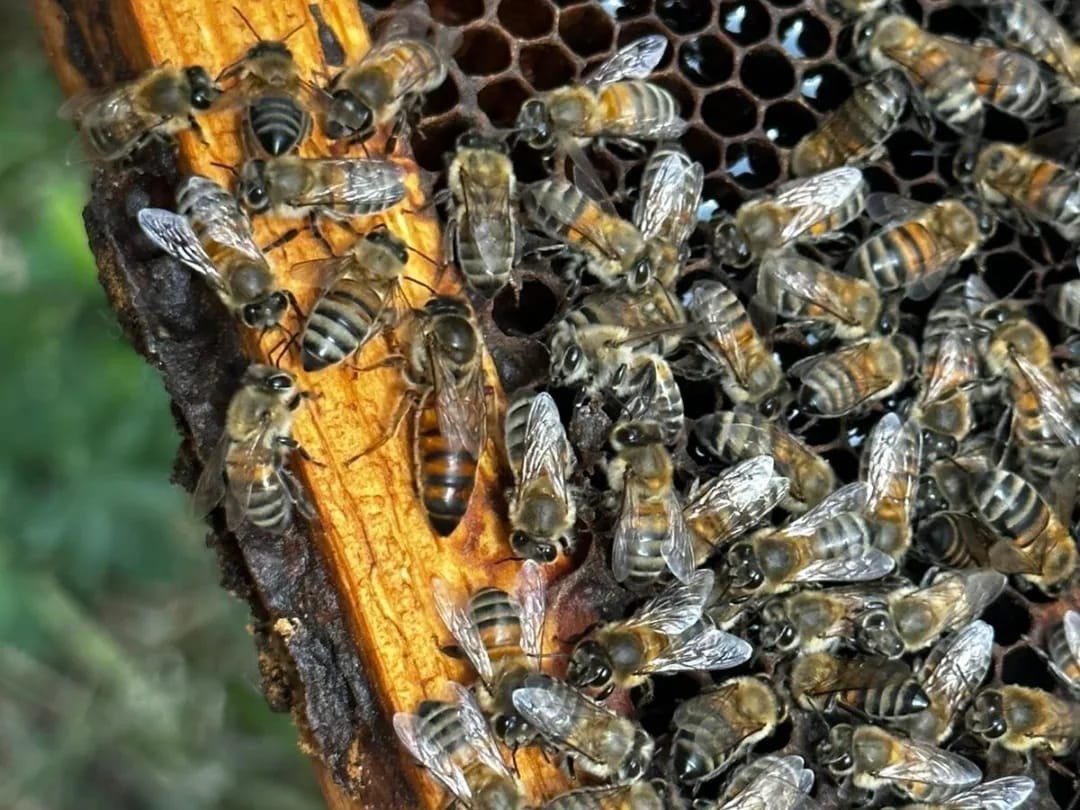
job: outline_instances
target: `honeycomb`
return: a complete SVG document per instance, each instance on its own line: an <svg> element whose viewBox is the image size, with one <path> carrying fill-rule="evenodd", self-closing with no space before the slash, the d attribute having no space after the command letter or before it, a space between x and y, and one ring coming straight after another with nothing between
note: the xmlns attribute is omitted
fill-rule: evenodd
<svg viewBox="0 0 1080 810"><path fill-rule="evenodd" d="M457 135L471 127L510 129L524 99L581 77L623 45L651 32L664 35L671 45L652 79L675 95L690 126L681 143L706 170L703 203L726 211L786 180L790 149L846 98L863 77L851 61L851 22L829 15L815 0L603 0L428 0L431 30L456 32L460 43L447 82L426 99L422 120L411 136L412 151L435 191ZM473 298L506 390L543 382L546 371L545 329L565 307L565 286L548 266L524 266L519 291L505 289L492 300ZM991 678L1053 689L1055 681L1029 642L1039 642L1047 626L1080 601L1078 593L1053 600L1009 590L983 615L995 628L996 652ZM939 126L931 141L910 113L886 145L887 155L864 171L870 188L932 203L956 184L951 168L958 137ZM997 295L1030 296L1057 273L1070 248L1054 234L1022 236L1003 224L979 256L978 268ZM972 39L986 30L976 12L948 0L903 0L901 10L932 31ZM592 150L598 173L625 215L642 171L642 158L612 151ZM856 473L855 449L865 437L866 424L838 419L832 433L810 431L809 440L825 446L841 480L852 480ZM653 700L638 713L648 732L664 736L674 701L699 691L702 683L686 676L661 679ZM1040 807L1067 806L1077 791L1072 775L1078 762L1072 758L1053 768L1036 759L1032 764ZM984 132L987 139L1021 142L1061 124L1061 113L1031 124L990 110ZM756 751L793 751L806 755L816 734L813 718L798 717ZM575 445L603 449L607 424L602 413L576 413L569 430ZM712 411L716 395L709 385L680 379L689 418ZM402 8L416 15L419 4L408 2L361 2L366 21L376 32ZM548 174L537 155L522 145L513 150L518 181L531 182ZM991 762L964 748L990 776L1017 771L1024 764ZM917 323L927 305L906 301L903 310ZM828 781L820 778L822 806L830 806ZM904 572L915 579L921 572L914 563ZM595 570L595 554L585 564ZM587 578L581 569L573 579Z"/></svg>

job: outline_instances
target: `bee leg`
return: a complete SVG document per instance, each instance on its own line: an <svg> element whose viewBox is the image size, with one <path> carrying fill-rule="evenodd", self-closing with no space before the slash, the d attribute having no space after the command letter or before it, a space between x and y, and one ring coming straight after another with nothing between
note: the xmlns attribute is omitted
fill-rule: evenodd
<svg viewBox="0 0 1080 810"><path fill-rule="evenodd" d="M345 461L345 466L350 466L365 455L369 454L385 444L396 435L405 416L418 400L418 393L414 391L408 391L400 398L390 422L390 426L375 443L355 454Z"/></svg>
<svg viewBox="0 0 1080 810"><path fill-rule="evenodd" d="M300 233L300 229L293 228L287 231L265 246L260 248L263 253L270 253L284 246L294 240Z"/></svg>
<svg viewBox="0 0 1080 810"><path fill-rule="evenodd" d="M206 137L203 129L194 116L189 116L188 119L189 125L191 130L200 141L201 144L205 147L209 147L210 144Z"/></svg>
<svg viewBox="0 0 1080 810"><path fill-rule="evenodd" d="M320 214L317 210L308 215L308 228L312 233L323 245L331 256L337 255L333 246L326 236L322 229L320 219Z"/></svg>
<svg viewBox="0 0 1080 810"><path fill-rule="evenodd" d="M413 130L420 120L421 106L422 99L420 95L413 93L406 96L402 102L386 143L386 150L388 154L394 151L398 138Z"/></svg>

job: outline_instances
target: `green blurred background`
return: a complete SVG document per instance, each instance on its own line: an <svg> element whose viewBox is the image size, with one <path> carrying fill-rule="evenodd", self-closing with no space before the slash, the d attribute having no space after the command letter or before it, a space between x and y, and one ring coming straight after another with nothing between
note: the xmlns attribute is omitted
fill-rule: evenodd
<svg viewBox="0 0 1080 810"><path fill-rule="evenodd" d="M290 719L269 712L259 691L253 643L245 630L248 609L218 588L214 554L204 546L204 532L187 513L185 494L167 482L178 439L159 377L127 346L104 299L85 240L81 212L87 193L86 170L64 165L73 132L54 116L60 99L28 10L20 0L5 0L0 7L5 24L0 31L0 355L0 376L8 393L0 399L0 751L0 807L11 810L121 808L321 808L310 764L298 751Z"/></svg>

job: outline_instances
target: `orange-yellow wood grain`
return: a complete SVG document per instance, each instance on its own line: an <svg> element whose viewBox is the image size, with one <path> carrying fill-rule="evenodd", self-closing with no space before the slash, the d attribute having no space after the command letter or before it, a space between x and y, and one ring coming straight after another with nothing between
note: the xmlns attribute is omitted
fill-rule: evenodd
<svg viewBox="0 0 1080 810"><path fill-rule="evenodd" d="M503 461L489 437L468 515L450 538L439 538L430 530L415 495L408 420L395 439L348 467L345 460L380 437L401 392L399 372L392 367L362 372L341 368L305 376L293 355L284 364L299 374L303 387L319 394L296 421L295 435L322 467L297 461L322 521L312 531L335 574L367 675L389 713L412 710L423 697L443 697L443 683L450 678L467 681L473 674L460 663L438 653L447 636L433 609L430 582L434 575L465 591L487 583L511 587L519 566L507 560L505 505L498 478ZM252 37L233 10L233 0L115 0L110 4L112 31L102 30L100 19L74 19L88 41L100 44L100 54L116 54L136 71L157 64L202 64L214 75L252 45ZM273 39L304 23L288 43L303 70L320 81L330 70L323 65L316 28L305 0L237 0L236 4L264 38ZM224 112L201 118L206 144L189 132L179 137L181 168L230 183L230 173L212 164L240 164L239 112ZM442 238L412 162L396 157L410 171L408 200L381 219L426 256L439 257ZM326 22L338 35L349 59L358 58L370 44L355 0L325 0L318 4ZM56 0L38 0L39 16L61 85L68 94L81 88L81 77L66 60ZM539 757L526 752L517 758L523 780L537 797L551 796L563 785L563 777ZM269 256L280 280L289 285L288 268L295 263L325 255L325 249L306 232ZM411 762L407 765L426 807L442 807L446 797ZM489 432L500 430L503 399L489 362L487 383L496 389ZM255 235L262 245L297 223L258 222ZM386 354L386 342L376 339L355 361L360 367L375 363ZM408 275L431 282L436 274L427 260L411 256ZM303 146L302 155L328 154L327 145L317 137ZM263 356L280 337L267 337L260 346L251 345L252 357ZM417 305L427 293L418 285L406 284L405 294ZM328 804L346 807L339 794L328 788ZM311 291L296 290L305 311L311 302ZM447 272L443 286L450 289L458 282ZM336 232L335 244L344 245L347 236ZM105 77L112 67L99 55ZM368 145L378 156L382 141Z"/></svg>

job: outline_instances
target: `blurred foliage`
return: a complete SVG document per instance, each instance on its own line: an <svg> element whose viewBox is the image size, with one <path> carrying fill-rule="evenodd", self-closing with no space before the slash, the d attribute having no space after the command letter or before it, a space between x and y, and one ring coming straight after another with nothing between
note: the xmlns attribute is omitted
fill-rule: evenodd
<svg viewBox="0 0 1080 810"><path fill-rule="evenodd" d="M289 718L270 714L259 691L253 644L244 629L248 609L218 588L213 554L205 546L201 527L188 515L184 494L167 482L178 439L159 377L126 345L98 286L81 219L87 172L64 165L72 132L54 116L60 100L26 10L20 4L0 3L7 24L0 35L0 303L6 316L0 319L0 374L8 393L0 399L0 511L6 517L0 529L0 763L0 808L107 808L321 808L309 763L299 751Z"/></svg>

